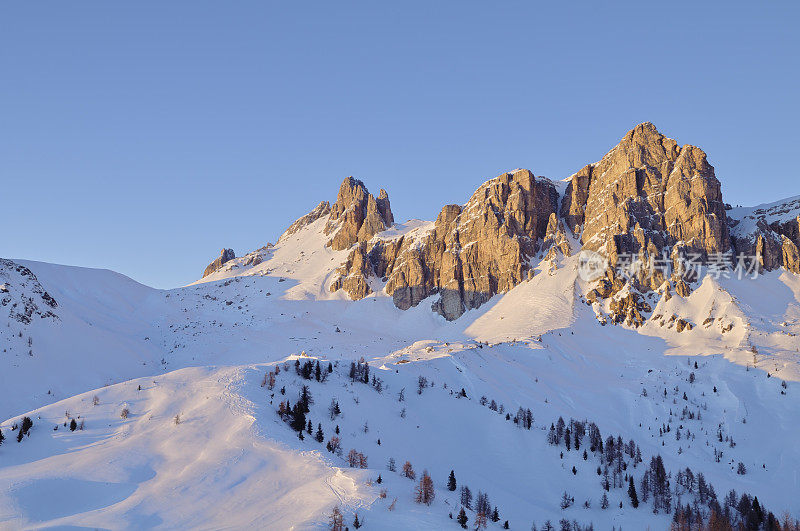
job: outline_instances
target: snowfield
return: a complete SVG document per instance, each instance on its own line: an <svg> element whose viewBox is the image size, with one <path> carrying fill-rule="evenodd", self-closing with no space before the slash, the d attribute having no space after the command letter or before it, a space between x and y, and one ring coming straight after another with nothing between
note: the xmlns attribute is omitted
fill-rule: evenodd
<svg viewBox="0 0 800 531"><path fill-rule="evenodd" d="M686 298L652 293L646 322L640 329L598 322L605 309L585 303L586 283L577 276L577 256L540 264L533 278L451 323L430 311L430 300L401 312L382 291L355 302L327 289L348 252L326 249L323 218L271 246L234 260L198 283L171 290L155 290L112 272L16 260L57 303L52 317L12 318L0 330L0 419L0 528L199 528L326 529L336 505L350 529L356 514L366 529L456 529L463 485L486 494L500 516L489 528L525 529L564 519L599 529L669 528L673 512L653 514L652 498L633 508L625 485L603 489L602 453L581 436L578 449L547 440L558 419L594 422L602 435L633 442L643 459L620 456L625 476L633 477L638 490L651 458L659 454L672 478L673 504L693 504L697 492L678 486L678 472L688 468L714 486L720 504L731 489L755 496L767 510L799 519L800 416L800 278L779 270L753 280L703 278ZM33 280L5 267L0 283L11 305L28 298L45 309ZM296 407L305 384L313 400L305 417L313 426L302 437L277 413L282 401ZM415 488L425 469L431 474L436 496L430 505L415 503ZM427 230L428 225L414 220L376 238ZM351 374L351 362L369 363L368 383ZM365 468L348 466L350 449L364 456ZM514 420L521 408L532 412L530 427ZM321 369L321 379L301 373L305 363ZM16 440L25 416L34 422L28 434ZM333 436L340 438L341 454L325 449ZM415 481L400 474L406 460L414 467ZM474 529L475 499L465 514ZM456 491L446 488L451 469L456 477ZM678 333L677 318L693 325ZM339 404L339 415L328 412L333 401ZM563 493L575 502L562 509Z"/></svg>

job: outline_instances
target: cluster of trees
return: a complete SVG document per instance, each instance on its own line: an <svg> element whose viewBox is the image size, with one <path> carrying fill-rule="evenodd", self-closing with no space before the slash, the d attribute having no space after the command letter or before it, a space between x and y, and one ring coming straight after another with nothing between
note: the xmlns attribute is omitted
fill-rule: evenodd
<svg viewBox="0 0 800 531"><path fill-rule="evenodd" d="M531 531L556 531L557 529L560 531L593 531L594 529L591 523L584 527L575 520L570 521L564 518L559 521L559 527L557 528L552 524L550 520L545 521L541 528L538 528L535 523L531 526Z"/></svg>
<svg viewBox="0 0 800 531"><path fill-rule="evenodd" d="M626 472L629 465L636 467L638 463L642 462L641 451L637 444L632 440L625 443L621 436L614 437L610 435L604 442L600 431L594 422L570 420L568 425L560 416L558 421L550 427L547 437L548 443L555 446L563 445L567 451L580 451L583 446L583 459L588 460L588 454L585 447L588 442L589 451L598 458L603 468L597 467L597 474L602 476L601 484L606 492L611 488L622 488L628 480ZM573 473L577 474L577 469L573 468Z"/></svg>
<svg viewBox="0 0 800 531"><path fill-rule="evenodd" d="M360 468L364 469L368 468L367 457L363 453L359 452L354 449L351 449L348 454L347 459L348 463L351 468Z"/></svg>
<svg viewBox="0 0 800 531"><path fill-rule="evenodd" d="M352 382L359 381L366 384L370 384L370 370L368 362L364 361L363 357L357 362L352 362L350 367L349 376Z"/></svg>
<svg viewBox="0 0 800 531"><path fill-rule="evenodd" d="M33 423L30 417L26 416L21 420L21 424L18 429L16 425L12 426L12 431L19 429L17 436L17 442L21 442L24 437L29 434L32 427L33 427ZM0 442L2 442L2 438L0 438Z"/></svg>
<svg viewBox="0 0 800 531"><path fill-rule="evenodd" d="M695 473L688 467L677 472L674 476L665 469L662 457L658 455L652 456L642 476L638 493L633 475L623 474L631 463L635 469L637 463L642 463L641 450L633 440L625 443L621 437L609 437L603 441L599 430L595 424L571 420L568 425L560 417L558 422L552 425L547 439L552 445L564 445L567 449L579 449L585 437L592 452L606 465L603 471L598 466L598 475L603 474L602 486L606 490L622 487L626 482L631 505L636 509L640 502L651 503L653 513L668 513L674 510L672 528L679 530L709 529L718 530L746 529L751 530L800 530L800 523L787 515L780 521L753 497L748 494L737 495L736 491L730 491L721 505L718 501L714 486L706 480L702 473ZM562 498L562 509L571 506L575 501L565 492ZM565 524L562 519L562 529L580 529L575 522ZM604 491L601 508L608 508L608 499ZM612 475L611 482L608 477L610 467ZM541 529L554 529L546 525ZM669 425L663 431L669 432Z"/></svg>
<svg viewBox="0 0 800 531"><path fill-rule="evenodd" d="M301 364L299 359L295 361L295 372L304 379L309 380L314 379L318 382L325 382L329 374L333 372L333 366L329 361L327 369L322 368L319 361L313 362L309 360Z"/></svg>
<svg viewBox="0 0 800 531"><path fill-rule="evenodd" d="M461 510L458 516L457 520L465 529L468 518L464 509L476 511L475 522L475 526L478 530L482 524L484 528L488 519L494 522L499 522L500 518L500 514L497 506L492 507L488 494L479 490L475 499L474 508L473 505L473 497L472 492L468 486L464 485L460 491L460 498ZM452 483L455 491L455 476L451 470ZM450 482L448 480L448 490L450 486ZM508 522L503 526L507 528Z"/></svg>
<svg viewBox="0 0 800 531"><path fill-rule="evenodd" d="M311 434L311 424L309 420L307 425L306 413L310 413L310 407L313 403L313 399L310 391L307 385L303 385L298 399L293 407L289 401L281 401L277 411L281 419L288 423L293 430L297 432L300 439L304 439L303 432L304 429L308 429L308 433Z"/></svg>

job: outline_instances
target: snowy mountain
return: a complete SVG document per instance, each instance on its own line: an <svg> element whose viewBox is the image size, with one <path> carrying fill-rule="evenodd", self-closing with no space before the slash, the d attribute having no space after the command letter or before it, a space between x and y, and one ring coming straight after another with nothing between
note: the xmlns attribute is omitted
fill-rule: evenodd
<svg viewBox="0 0 800 531"><path fill-rule="evenodd" d="M0 260L0 300L9 313L2 341L0 423L0 527L15 527L329 529L335 506L350 529L356 516L366 529L458 529L461 508L471 530L486 516L488 528L543 529L547 523L574 528L668 528L676 517L683 529L699 518L765 528L800 518L798 384L800 377L800 283L796 257L799 207L797 197L751 208L725 206L714 171L699 148L679 145L645 123L632 130L602 159L563 181L551 181L525 169L505 173L484 183L464 205L445 205L435 221L395 222L386 190L372 196L362 181L346 178L333 205L325 201L290 226L277 242L240 256L225 248L194 284L169 290L155 290L113 272L16 260ZM737 270L737 255L746 258L746 275Z"/></svg>

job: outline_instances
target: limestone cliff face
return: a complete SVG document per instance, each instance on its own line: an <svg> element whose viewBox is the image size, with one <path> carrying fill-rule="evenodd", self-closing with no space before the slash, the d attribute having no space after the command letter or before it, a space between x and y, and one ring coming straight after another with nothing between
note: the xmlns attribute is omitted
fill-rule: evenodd
<svg viewBox="0 0 800 531"><path fill-rule="evenodd" d="M231 249L221 249L220 256L207 266L204 271L203 278L213 273L218 270L227 262L235 258L235 252Z"/></svg>
<svg viewBox="0 0 800 531"><path fill-rule="evenodd" d="M341 184L336 201L330 211L329 220L324 233L332 236L327 245L334 250L342 250L350 248L355 243L368 241L376 234L385 230L393 224L393 218L387 193L382 188L377 199L370 193L361 181L348 177Z"/></svg>
<svg viewBox="0 0 800 531"><path fill-rule="evenodd" d="M610 254L636 253L653 243L658 250L682 240L689 249L706 255L710 253L724 252L731 248L727 220L719 182L702 149L688 145L680 147L675 141L660 134L652 123L643 123L629 131L618 145L597 163L584 167L571 180L561 204L561 213L570 228L580 233L584 247L594 250L607 249Z"/></svg>
<svg viewBox="0 0 800 531"><path fill-rule="evenodd" d="M800 262L798 258L798 248L800 248L800 196L750 209L733 209L739 219L730 219L732 241L737 255L756 256L758 265L763 270L772 270L782 267L794 273L800 273Z"/></svg>
<svg viewBox="0 0 800 531"><path fill-rule="evenodd" d="M695 146L681 145L659 133L652 123L642 123L631 130L600 161L583 167L569 179L562 197L553 183L524 169L502 174L479 187L465 205L444 205L435 222L395 226L388 195L384 189L373 197L362 182L349 176L342 182L334 205L323 202L288 228L279 241L317 221L323 224L327 248L349 253L329 286L331 291L343 290L353 299L360 299L381 287L400 309L408 309L435 295L431 308L450 321L532 276L535 257L558 268L559 258L571 255L576 237L583 249L602 253L611 265L591 287L586 300L611 299L612 321L640 326L651 310L641 294L661 288L666 293L687 297L692 291L692 274L680 265L688 259L704 261L731 250L759 256L762 269L782 267L800 273L800 197L757 208L732 210L723 201L720 184L703 151ZM623 254L647 262L654 259L673 269L665 272L644 267L629 277L616 272ZM208 275L234 256L227 249L206 271Z"/></svg>
<svg viewBox="0 0 800 531"><path fill-rule="evenodd" d="M630 130L618 144L598 162L584 167L571 178L561 204L561 215L573 232L580 237L584 249L602 252L614 266L622 254L647 258L674 257L697 253L704 261L710 254L723 253L731 249L730 235L719 182L703 151L691 145L682 146L658 132L652 123L643 123ZM640 274L636 281L641 289L655 289L666 279L658 274Z"/></svg>
<svg viewBox="0 0 800 531"><path fill-rule="evenodd" d="M519 170L513 173L506 173L482 185L464 206L448 205L443 208L434 224L425 233L384 240L379 238L353 248L347 262L340 270L341 277L331 286L332 290L345 289L355 299L369 294L367 279L372 276L386 280L386 292L392 296L396 306L402 309L410 308L429 296L438 293L439 297L433 304L433 309L449 320L455 319L469 309L478 307L495 294L508 291L527 277L529 259L537 252L546 233L551 215L557 212L558 194L553 184L545 179L537 179L529 170Z"/></svg>

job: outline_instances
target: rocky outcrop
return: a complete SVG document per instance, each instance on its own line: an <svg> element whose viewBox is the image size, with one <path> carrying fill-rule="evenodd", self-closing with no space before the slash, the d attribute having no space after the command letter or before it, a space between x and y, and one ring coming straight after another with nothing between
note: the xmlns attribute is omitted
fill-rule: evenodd
<svg viewBox="0 0 800 531"><path fill-rule="evenodd" d="M633 292L629 292L623 296L619 296L611 300L609 305L610 311L610 317L613 323L624 323L630 326L637 327L641 326L644 322L646 318L641 313L651 313L652 309L639 293Z"/></svg>
<svg viewBox="0 0 800 531"><path fill-rule="evenodd" d="M336 201L330 211L329 220L325 229L325 233L332 236L327 245L334 250L341 250L348 249L357 242L367 242L376 234L385 230L393 224L393 217L387 193L382 188L377 199L369 192L362 182L349 176L341 184Z"/></svg>
<svg viewBox="0 0 800 531"><path fill-rule="evenodd" d="M433 309L449 320L455 319L469 309L478 307L495 294L507 291L527 278L529 259L539 251L552 215L557 212L558 194L551 181L535 177L528 169L500 175L481 186L464 206L447 205L441 211L431 230L415 237L405 236L389 240L376 239L369 244L354 247L347 262L340 270L340 279L333 283L331 290L345 289L354 298L362 297L368 288L367 280L371 275L386 280L385 289L399 309L407 309L436 293L440 296L433 304ZM351 228L345 241L352 240L354 232Z"/></svg>
<svg viewBox="0 0 800 531"><path fill-rule="evenodd" d="M0 258L0 307L9 309L9 322L15 321L28 326L36 316L42 319L58 320L58 316L52 311L58 308L58 303L44 288L35 275L29 268L10 260Z"/></svg>
<svg viewBox="0 0 800 531"><path fill-rule="evenodd" d="M571 254L571 248L570 243L562 222L555 212L550 215L542 247L542 249L546 251L545 260L554 260L560 255L568 258Z"/></svg>
<svg viewBox="0 0 800 531"><path fill-rule="evenodd" d="M756 271L771 270L783 267L792 272L799 273L800 269L797 258L797 250L800 246L800 196L786 200L750 209L738 209L739 219L731 219L730 222L733 245L737 256L755 257Z"/></svg>
<svg viewBox="0 0 800 531"><path fill-rule="evenodd" d="M706 260L709 256L728 251L731 247L725 208L719 182L702 149L688 145L682 146L658 132L652 123L643 123L630 130L618 144L598 162L584 167L571 178L561 203L561 214L568 226L581 240L584 249L600 252L607 257L611 266L617 266L621 258L661 262L659 270L644 268L635 272L633 280L638 290L657 289L665 280L664 271L674 270L678 259L690 255Z"/></svg>
<svg viewBox="0 0 800 531"><path fill-rule="evenodd" d="M703 151L691 145L680 147L675 141L660 134L652 123L643 123L629 131L618 145L597 163L585 167L572 178L562 202L562 213L570 229L582 225L581 240L586 248L594 250L607 249L612 258L621 253L637 253L648 248L651 241L659 252L681 240L690 249L706 256L710 253L725 252L730 248L728 228L719 183Z"/></svg>
<svg viewBox="0 0 800 531"><path fill-rule="evenodd" d="M203 278L215 272L221 268L225 263L235 258L235 252L231 249L221 249L220 256L207 266L204 271Z"/></svg>

